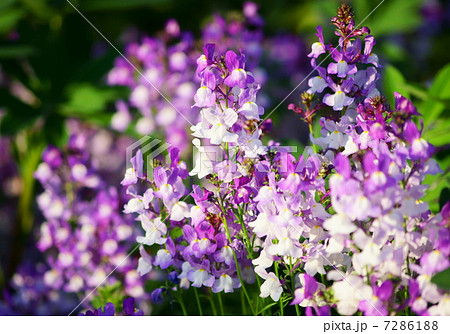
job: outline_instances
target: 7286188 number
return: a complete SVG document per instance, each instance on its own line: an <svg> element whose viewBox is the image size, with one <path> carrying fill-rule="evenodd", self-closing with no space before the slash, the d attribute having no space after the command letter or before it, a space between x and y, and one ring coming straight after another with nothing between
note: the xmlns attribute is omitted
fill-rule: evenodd
<svg viewBox="0 0 450 334"><path fill-rule="evenodd" d="M438 322L436 321L431 321L425 320L427 321L416 320L418 321L384 321L385 325L385 330L419 330L417 331L424 330L437 330L438 328Z"/></svg>

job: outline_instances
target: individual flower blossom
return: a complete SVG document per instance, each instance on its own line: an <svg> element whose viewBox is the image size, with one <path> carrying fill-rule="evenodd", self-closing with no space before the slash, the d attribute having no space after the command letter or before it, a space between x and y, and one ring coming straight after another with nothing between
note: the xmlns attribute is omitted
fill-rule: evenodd
<svg viewBox="0 0 450 334"><path fill-rule="evenodd" d="M329 83L330 87L335 93L333 94L326 94L324 97L323 102L329 106L333 107L333 110L342 110L343 108L352 104L355 99L346 95L350 92L353 85L353 79L349 79L344 81L341 85L337 85L334 83Z"/></svg>
<svg viewBox="0 0 450 334"><path fill-rule="evenodd" d="M337 301L337 311L342 315L353 315L358 309L360 302L366 300L371 300L372 294L372 290L370 286L366 285L361 277L354 275L349 275L343 280L333 283L333 288L334 296Z"/></svg>
<svg viewBox="0 0 450 334"><path fill-rule="evenodd" d="M265 281L261 286L261 292L260 297L265 298L269 296L275 301L278 301L283 291L283 289L281 285L277 276L273 273L269 273L266 277Z"/></svg>
<svg viewBox="0 0 450 334"><path fill-rule="evenodd" d="M152 221L145 215L141 215L137 218L141 221L142 226L146 233L144 237L138 236L136 240L138 243L143 244L150 246L154 244L163 244L167 238L161 237L167 233L166 225L162 223L161 218L159 217Z"/></svg>
<svg viewBox="0 0 450 334"><path fill-rule="evenodd" d="M203 109L201 112L205 120L197 124L197 126L191 128L195 131L194 133L197 137L209 139L211 144L219 145L223 142L235 142L238 138L237 134L229 132L230 127L234 125L238 118L237 113L233 109L229 108L225 109L222 113L218 108L212 109Z"/></svg>
<svg viewBox="0 0 450 334"><path fill-rule="evenodd" d="M213 286L212 289L213 292L218 293L222 291L226 293L232 293L235 289L240 287L240 283L238 279L234 278L234 279L228 275L226 274L222 274L219 278L219 279L215 281Z"/></svg>
<svg viewBox="0 0 450 334"><path fill-rule="evenodd" d="M159 288L154 290L153 291L151 294L152 301L157 304L162 302L163 300L163 296L164 290L163 288Z"/></svg>
<svg viewBox="0 0 450 334"><path fill-rule="evenodd" d="M312 300L315 294L319 287L319 285L314 278L306 274L300 274L299 277L302 287L296 289L294 293L295 297L291 304L299 304L302 306L308 306L310 300Z"/></svg>
<svg viewBox="0 0 450 334"><path fill-rule="evenodd" d="M228 85L229 87L233 87L237 86L242 89L246 87L247 83L251 83L252 77L247 75L247 73L244 68L245 58L242 54L239 58L234 51L228 51L225 55L225 63L227 70L231 73L224 79L224 84Z"/></svg>
<svg viewBox="0 0 450 334"><path fill-rule="evenodd" d="M340 78L344 78L349 75L357 73L357 68L355 64L351 64L351 59L344 53L338 52L336 48L331 51L331 56L336 63L329 63L327 70L327 74L336 74Z"/></svg>
<svg viewBox="0 0 450 334"><path fill-rule="evenodd" d="M328 87L328 83L326 79L327 77L327 73L325 69L321 67L318 67L317 69L319 73L319 76L311 77L313 78L309 79L308 84L311 88L307 91L310 93L322 93L323 90Z"/></svg>
<svg viewBox="0 0 450 334"><path fill-rule="evenodd" d="M316 58L322 54L325 53L328 48L324 41L323 35L322 28L321 26L317 26L317 32L315 35L318 37L319 41L312 44L312 50L310 54L308 54L308 57Z"/></svg>
<svg viewBox="0 0 450 334"><path fill-rule="evenodd" d="M209 72L205 72L205 73L202 79L202 85L197 91L196 95L194 96L195 104L194 106L199 107L211 107L215 104L216 96L214 92L216 85L216 80L213 73Z"/></svg>

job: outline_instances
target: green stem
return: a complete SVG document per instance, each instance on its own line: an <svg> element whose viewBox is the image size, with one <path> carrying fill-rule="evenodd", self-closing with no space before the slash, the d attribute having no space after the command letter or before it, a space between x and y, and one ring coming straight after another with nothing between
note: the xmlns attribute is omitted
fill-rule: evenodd
<svg viewBox="0 0 450 334"><path fill-rule="evenodd" d="M293 269L292 259L293 258L289 257L289 270L291 278L291 284L292 292L294 295L295 289L295 275ZM300 311L299 306L298 304L294 304L295 309L296 311L296 315L298 316L300 315Z"/></svg>
<svg viewBox="0 0 450 334"><path fill-rule="evenodd" d="M226 102L226 108L230 107L229 106L229 101L228 96L230 88L228 87L226 87L226 98L225 96Z"/></svg>
<svg viewBox="0 0 450 334"><path fill-rule="evenodd" d="M243 207L239 206L238 205L238 210L239 214L237 216L243 230L244 234L245 245L251 259L254 260L255 258L252 246L250 239L248 235L248 231L245 225L243 218ZM257 282L259 289L261 285L261 283L258 275L256 275Z"/></svg>
<svg viewBox="0 0 450 334"><path fill-rule="evenodd" d="M177 299L179 303L182 310L183 315L186 316L188 315L183 301L181 290L180 289L177 293Z"/></svg>
<svg viewBox="0 0 450 334"><path fill-rule="evenodd" d="M201 316L203 315L202 309L199 297L197 290L197 288L194 288L194 292L198 307L200 317Z"/></svg>
<svg viewBox="0 0 450 334"><path fill-rule="evenodd" d="M299 305L295 304L296 315L298 316L302 315L300 313Z"/></svg>
<svg viewBox="0 0 450 334"><path fill-rule="evenodd" d="M217 293L219 304L220 311L222 316L224 316L225 315L222 301L221 292L220 292L218 293Z"/></svg>
<svg viewBox="0 0 450 334"><path fill-rule="evenodd" d="M227 142L225 144L225 148L228 161L229 159L230 161L229 152L229 143Z"/></svg>
<svg viewBox="0 0 450 334"><path fill-rule="evenodd" d="M284 308L283 303L281 298L281 296L279 300L280 308L280 315L283 316L284 314ZM278 263L276 262L274 263L275 273L278 278L279 278L278 273Z"/></svg>
<svg viewBox="0 0 450 334"><path fill-rule="evenodd" d="M236 269L237 274L241 284L241 287L243 291L251 310L252 314L256 315L252 305L251 300L249 296L240 272L239 264L235 250L233 248L233 255L235 263ZM232 241L228 226L226 217L225 216L225 212L222 200L221 198L220 206L222 211L222 219L226 232L228 240L230 245L232 244Z"/></svg>
<svg viewBox="0 0 450 334"><path fill-rule="evenodd" d="M314 136L314 134L313 130L312 123L310 123L308 122L309 131L312 136ZM317 153L317 150L315 144L312 144L314 152L315 153Z"/></svg>
<svg viewBox="0 0 450 334"><path fill-rule="evenodd" d="M219 315L217 313L217 309L214 302L213 297L213 293L211 289L210 290L210 294L208 299L209 299L213 313L214 317L215 316Z"/></svg>
<svg viewBox="0 0 450 334"><path fill-rule="evenodd" d="M238 214L237 216L240 223L243 231L244 233L244 243L248 253L251 259L254 260L255 258L252 245L250 239L248 235L248 231L246 227L244 221L243 216L244 208L238 205ZM261 282L260 278L256 273L256 280L258 287L258 291L260 291L261 287ZM259 302L260 300L262 304L262 309L263 307L264 309L265 303L264 299L257 298ZM259 306L259 303L256 305Z"/></svg>
<svg viewBox="0 0 450 334"><path fill-rule="evenodd" d="M245 303L245 298L242 288L241 290L241 304L243 315L245 315L247 313Z"/></svg>

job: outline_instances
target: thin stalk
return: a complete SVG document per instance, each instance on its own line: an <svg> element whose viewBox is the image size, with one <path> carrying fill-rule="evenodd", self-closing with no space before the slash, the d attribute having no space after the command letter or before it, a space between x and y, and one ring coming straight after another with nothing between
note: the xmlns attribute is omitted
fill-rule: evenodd
<svg viewBox="0 0 450 334"><path fill-rule="evenodd" d="M245 303L245 298L242 288L241 290L241 294L240 292L241 298L241 303L243 315L245 315L247 313Z"/></svg>
<svg viewBox="0 0 450 334"><path fill-rule="evenodd" d="M183 301L181 290L176 292L178 293L176 294L178 302L179 303L182 310L183 315L186 316L188 315Z"/></svg>
<svg viewBox="0 0 450 334"><path fill-rule="evenodd" d="M248 303L253 315L256 315L252 305L251 300L249 296L240 272L239 264L234 248L233 250L233 255L235 263L236 269L237 274L241 284L241 287L243 291L248 302ZM225 228L230 246L232 242L227 222L226 223L226 218L223 219L225 227Z"/></svg>
<svg viewBox="0 0 450 334"><path fill-rule="evenodd" d="M291 284L292 292L294 295L295 291L295 277L293 269L292 271L293 266L292 262L292 258L290 256L289 261L290 265L289 268L291 279ZM299 316L300 316L300 311L299 306L298 304L294 304L295 309L296 311L296 315Z"/></svg>
<svg viewBox="0 0 450 334"><path fill-rule="evenodd" d="M225 315L222 301L221 293L219 293L221 292L217 293L219 304L220 311L222 316L224 316Z"/></svg>
<svg viewBox="0 0 450 334"><path fill-rule="evenodd" d="M314 136L313 130L312 123L308 122L309 131L312 136ZM315 144L312 144L314 153L317 153L317 150Z"/></svg>
<svg viewBox="0 0 450 334"><path fill-rule="evenodd" d="M239 205L238 208L239 215L237 215L238 219L240 223L244 233L245 245L251 259L254 260L255 258L253 253L253 249L248 235L248 231L245 225L243 218L243 208ZM260 279L258 275L256 275L256 278L259 289L261 285Z"/></svg>
<svg viewBox="0 0 450 334"><path fill-rule="evenodd" d="M201 316L203 315L203 314L201 305L198 293L196 288L194 288L194 292L198 307L200 317Z"/></svg>
<svg viewBox="0 0 450 334"><path fill-rule="evenodd" d="M215 305L213 297L213 293L211 289L210 290L210 294L208 299L209 299L213 313L214 317L215 316L219 315L217 313L217 309Z"/></svg>
<svg viewBox="0 0 450 334"><path fill-rule="evenodd" d="M253 248L248 235L248 231L245 225L243 217L243 207L242 207L238 205L238 212L239 214L237 216L240 223L243 231L244 233L244 243L248 253L251 259L254 260L255 256L254 258ZM260 291L261 287L261 282L260 277L256 274L255 274L258 287L258 291ZM259 309L259 301L261 301L263 307L265 306L265 302L264 299L259 299L258 297L257 309ZM263 316L264 314L266 312L263 312Z"/></svg>
<svg viewBox="0 0 450 334"><path fill-rule="evenodd" d="M284 308L283 303L281 298L281 296L279 300L280 310L280 315L283 316L284 314ZM274 266L275 270L275 273L278 278L279 278L278 273L278 264L276 261Z"/></svg>
<svg viewBox="0 0 450 334"><path fill-rule="evenodd" d="M235 250L233 248L233 255L235 263L237 275L241 284L241 287L244 293L248 303L253 315L256 315L252 305L251 300L249 296L240 272L239 264ZM227 222L227 220L225 216L225 212L223 204L221 198L220 208L221 206L222 214L222 219L226 232L228 240L230 245L232 244L232 241Z"/></svg>

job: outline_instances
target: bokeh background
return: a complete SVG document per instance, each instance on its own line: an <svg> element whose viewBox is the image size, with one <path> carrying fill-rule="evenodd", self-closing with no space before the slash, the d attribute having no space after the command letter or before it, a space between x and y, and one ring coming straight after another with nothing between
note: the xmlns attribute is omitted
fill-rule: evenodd
<svg viewBox="0 0 450 334"><path fill-rule="evenodd" d="M69 311L81 296L75 294L49 297L39 278L45 270L46 255L37 250L36 244L40 237L40 226L45 219L35 200L43 188L34 176L44 150L49 144L61 149L67 145L70 134L76 131L89 131L98 135L88 146L108 182L118 184L125 168L125 155L112 157L94 147L106 142L123 147L141 136L131 129L121 133L111 128L111 120L117 108L116 100L128 100L131 91L126 87L108 85L107 76L119 54L64 0L0 0L0 289L3 308L17 314L40 314ZM390 100L394 91L398 91L415 103L424 120L424 137L436 146L438 160L445 174L426 178L431 190L427 198L432 211L437 211L441 203L449 199L450 133L449 113L450 101L450 71L448 51L450 46L450 5L447 1L429 0L386 0L371 15L366 17L381 2L377 0L346 1L354 8L357 23L369 26L377 41L375 50L384 66L382 89ZM262 90L267 96L265 103L266 113L278 107L271 116L274 126L271 136L284 144L304 146L308 139L307 128L297 116L287 109L288 103L297 101L307 82L299 86L282 104L277 106L304 78L312 70L306 56L316 39L314 35L317 24L324 27L325 40L330 39L333 29L329 22L340 2L332 0L290 1L266 1L257 1L259 16L265 23L257 28L263 30L265 60L258 65L264 67L266 82ZM217 14L228 20L242 20L243 1L144 0L71 0L73 4L123 53L128 42L138 35L160 36L169 19L176 19L181 30L192 32L194 52L200 54L203 30ZM50 305L59 298L64 298L66 308L52 309ZM39 299L39 308L32 304ZM48 296L42 302L40 294ZM163 134L154 133L162 139Z"/></svg>

